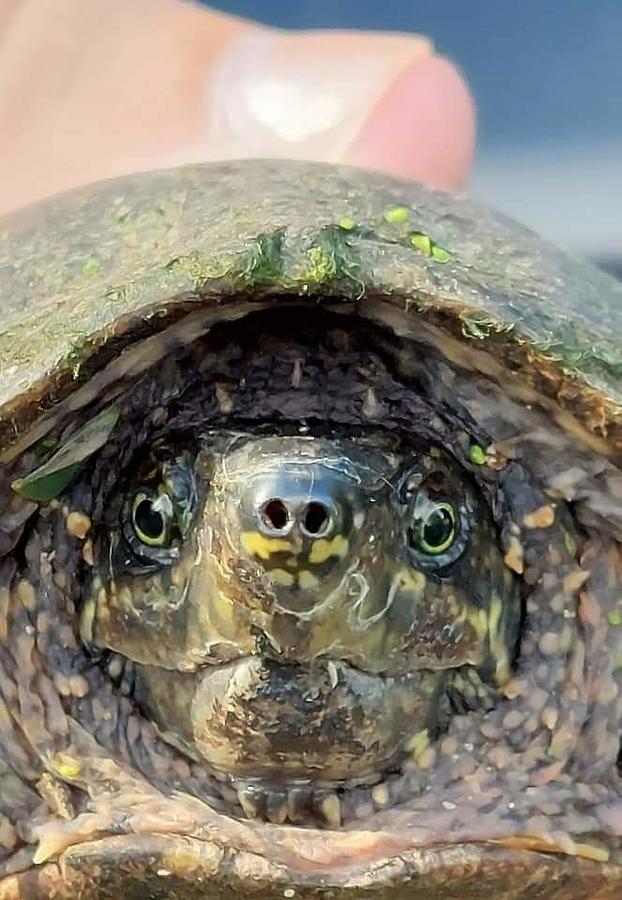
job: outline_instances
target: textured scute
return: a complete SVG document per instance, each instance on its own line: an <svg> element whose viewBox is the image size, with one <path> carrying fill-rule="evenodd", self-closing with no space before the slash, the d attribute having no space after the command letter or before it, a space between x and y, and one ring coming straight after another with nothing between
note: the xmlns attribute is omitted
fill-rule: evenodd
<svg viewBox="0 0 622 900"><path fill-rule="evenodd" d="M244 290L253 301L267 293L312 298L333 295L352 302L375 294L398 306L423 310L430 319L441 318L462 340L479 345L578 416L590 430L619 444L622 425L622 286L590 266L566 256L521 227L480 206L398 180L320 164L252 161L189 167L119 179L82 189L22 212L0 223L0 305L3 327L0 336L0 436L6 442L38 414L38 405L67 392L136 333L160 330L164 321L197 304L222 302Z"/></svg>

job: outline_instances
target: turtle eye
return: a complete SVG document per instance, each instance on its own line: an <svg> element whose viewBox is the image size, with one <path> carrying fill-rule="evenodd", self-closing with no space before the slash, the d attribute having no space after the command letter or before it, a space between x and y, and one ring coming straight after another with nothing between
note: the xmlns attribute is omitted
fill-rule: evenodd
<svg viewBox="0 0 622 900"><path fill-rule="evenodd" d="M426 554L434 556L444 553L451 547L457 537L456 512L451 503L443 501L431 501L426 498L426 502L416 509L410 534L411 545Z"/></svg>
<svg viewBox="0 0 622 900"><path fill-rule="evenodd" d="M433 570L442 569L456 561L465 550L468 539L468 516L466 507L458 507L445 496L440 496L434 491L431 495L427 489L420 488L410 500L406 529L409 551L414 563L420 567Z"/></svg>
<svg viewBox="0 0 622 900"><path fill-rule="evenodd" d="M171 501L167 494L150 494L143 491L136 494L132 507L132 525L137 538L144 544L150 547L166 547L170 541L170 534L173 515L173 510Z"/></svg>

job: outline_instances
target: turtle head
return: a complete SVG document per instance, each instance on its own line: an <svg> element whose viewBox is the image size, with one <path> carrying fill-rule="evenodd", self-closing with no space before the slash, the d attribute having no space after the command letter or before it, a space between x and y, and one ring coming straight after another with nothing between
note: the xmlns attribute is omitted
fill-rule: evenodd
<svg viewBox="0 0 622 900"><path fill-rule="evenodd" d="M386 772L445 725L451 703L472 707L508 680L521 606L516 583L503 561L491 517L466 474L439 447L406 445L384 434L347 438L307 435L260 436L222 431L197 436L194 455L174 443L152 450L145 463L133 465L122 481L116 516L102 532L92 593L82 612L83 637L94 646L114 651L133 663L137 699L164 731L224 775L267 780L265 790L279 788L285 804L294 778L340 787L383 779Z"/></svg>

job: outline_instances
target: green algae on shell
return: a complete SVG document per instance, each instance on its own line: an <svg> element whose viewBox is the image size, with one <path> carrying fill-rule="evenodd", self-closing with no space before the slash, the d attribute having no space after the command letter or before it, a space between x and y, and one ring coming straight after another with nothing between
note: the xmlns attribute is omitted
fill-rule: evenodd
<svg viewBox="0 0 622 900"><path fill-rule="evenodd" d="M0 432L5 442L14 438L36 415L51 393L57 398L84 379L109 354L120 350L138 326L145 335L198 304L221 303L243 290L262 296L337 297L347 302L380 295L392 304L425 312L427 318L467 338L476 326L486 350L571 413L591 432L602 436L616 449L622 442L622 341L622 285L579 260L567 257L534 235L486 208L397 180L318 164L254 162L190 167L106 182L47 202L43 217L34 208L15 214L3 228L0 244L0 301L3 311ZM409 224L440 247L451 249L451 260L440 262L405 247L384 213L393 206L411 210ZM83 272L85 257L98 259L98 271ZM358 234L338 226L344 220L356 222ZM200 212L204 207L211 211L207 221Z"/></svg>

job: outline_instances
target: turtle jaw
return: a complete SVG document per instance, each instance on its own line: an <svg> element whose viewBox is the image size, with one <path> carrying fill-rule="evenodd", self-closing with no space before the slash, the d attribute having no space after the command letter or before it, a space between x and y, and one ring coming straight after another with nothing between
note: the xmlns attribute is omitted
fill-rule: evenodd
<svg viewBox="0 0 622 900"><path fill-rule="evenodd" d="M359 816L366 804L373 813L372 792L376 792L381 808L394 802L385 778L398 775L405 759L416 751L417 737L427 743L427 730L438 722L439 694L443 673L415 672L394 678L361 672L341 660L320 659L309 665L284 663L252 655L217 667L205 667L193 673L177 673L155 667L136 667L135 699L164 733L181 738L183 750L206 763L219 779L228 781L237 793L241 812L251 818L336 828L351 816L350 805ZM357 800L349 795L351 790L360 787Z"/></svg>
<svg viewBox="0 0 622 900"><path fill-rule="evenodd" d="M192 707L195 741L202 755L213 765L241 775L310 777L332 782L364 777L387 768L398 755L406 739L430 721L430 690L422 677L385 678L360 672L340 660L318 660L312 665L286 665L259 657L251 657L207 671L198 683Z"/></svg>

